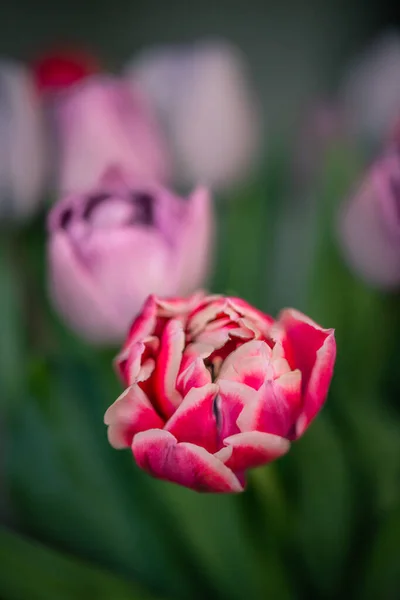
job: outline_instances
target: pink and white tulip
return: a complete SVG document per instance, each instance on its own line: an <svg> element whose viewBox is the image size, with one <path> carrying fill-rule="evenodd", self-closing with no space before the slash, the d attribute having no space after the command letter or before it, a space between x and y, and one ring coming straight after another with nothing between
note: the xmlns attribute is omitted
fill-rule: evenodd
<svg viewBox="0 0 400 600"><path fill-rule="evenodd" d="M161 182L166 180L168 173L168 157L161 132L150 107L139 90L134 89L121 80L108 76L92 76L69 88L54 99L54 105L52 110L56 141L59 153L58 186L62 193L88 191L96 185L103 174L108 168L117 167L129 176Z"/></svg>
<svg viewBox="0 0 400 600"><path fill-rule="evenodd" d="M287 452L291 442L301 436L322 407L328 392L335 360L336 348L333 330L322 328L306 316L293 309L284 310L276 321L237 297L207 296L200 292L188 298L162 299L151 295L131 328L121 352L116 359L116 366L127 389L105 413L109 441L114 448L131 448L137 465L154 476L200 491L213 492L241 492L245 486L245 474L248 469L269 463Z"/></svg>
<svg viewBox="0 0 400 600"><path fill-rule="evenodd" d="M57 309L72 328L89 342L101 344L120 343L130 323L140 309L146 297L151 293L171 295L190 293L203 283L208 271L213 235L213 221L210 197L206 189L198 188L185 201L155 183L142 183L128 181L118 172L109 171L103 178L99 185L86 194L71 194L60 201L50 213L48 252L51 296Z"/></svg>
<svg viewBox="0 0 400 600"><path fill-rule="evenodd" d="M400 217L399 213L400 201L400 155L396 148L392 148L381 158L377 161L365 175L358 188L341 209L339 217L339 236L344 255L349 264L367 283L382 288L391 289L400 287Z"/></svg>
<svg viewBox="0 0 400 600"><path fill-rule="evenodd" d="M186 184L201 181L213 188L225 188L233 185L249 176L259 156L261 147L262 125L261 111L250 84L245 62L239 50L226 42L200 42L190 45L157 47L143 52L128 65L125 72L128 81L135 87L141 88L163 124L173 157L175 175L178 180Z"/></svg>

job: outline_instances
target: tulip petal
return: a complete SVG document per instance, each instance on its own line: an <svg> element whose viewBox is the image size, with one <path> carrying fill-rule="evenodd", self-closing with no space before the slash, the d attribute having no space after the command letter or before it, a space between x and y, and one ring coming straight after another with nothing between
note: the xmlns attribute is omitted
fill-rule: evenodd
<svg viewBox="0 0 400 600"><path fill-rule="evenodd" d="M176 380L179 372L185 341L185 335L180 321L176 319L172 319L166 324L162 335L156 368L154 374L154 385L156 392L157 402L161 411L168 419L180 403L182 398L176 387Z"/></svg>
<svg viewBox="0 0 400 600"><path fill-rule="evenodd" d="M179 406L173 415L166 424L165 429L174 435L179 442L189 442L203 447L208 451L213 453L217 450L218 440L217 422L214 412L214 401L219 387L211 383L200 388L192 388L184 398Z"/></svg>
<svg viewBox="0 0 400 600"><path fill-rule="evenodd" d="M228 436L238 433L240 430L237 424L237 420L246 405L255 403L257 399L257 392L248 386L237 382L225 380L219 380L218 385L219 391L216 406L219 415L218 420L219 420L220 440L224 440Z"/></svg>
<svg viewBox="0 0 400 600"><path fill-rule="evenodd" d="M275 380L266 380L258 392L256 400L246 405L236 421L241 432L248 432L254 430L285 437L289 435L298 416L301 408L301 372L297 370L285 374Z"/></svg>
<svg viewBox="0 0 400 600"><path fill-rule="evenodd" d="M235 381L246 384L256 390L260 388L266 377L272 374L271 359L271 349L265 342L258 340L252 340L241 345L226 358L222 365L219 375L219 380L226 380Z"/></svg>
<svg viewBox="0 0 400 600"><path fill-rule="evenodd" d="M129 375L128 356L130 361L132 364L132 359L130 357L131 349L135 343L142 340L150 335L155 327L156 319L156 304L154 296L149 296L144 305L142 310L132 324L129 331L127 338L121 351L114 360L114 365L122 380L127 384L129 384Z"/></svg>
<svg viewBox="0 0 400 600"><path fill-rule="evenodd" d="M291 309L287 309L280 314L279 325L283 328L285 335L282 341L286 355L293 368L299 368L302 373L302 386L304 398L302 413L298 420L294 437L297 438L303 434L305 430L321 408L326 398L331 380L336 356L336 344L334 334L334 330L322 328L313 321L298 311Z"/></svg>
<svg viewBox="0 0 400 600"><path fill-rule="evenodd" d="M139 432L154 428L163 427L163 421L155 411L147 397L138 385L132 385L125 390L123 394L109 407L105 414L104 419L105 424L108 425L108 438L111 445L117 449L129 447L131 445L134 435Z"/></svg>
<svg viewBox="0 0 400 600"><path fill-rule="evenodd" d="M190 443L178 443L175 437L167 431L156 429L136 434L132 444L132 451L138 466L152 475L161 479L180 484L197 491L216 492L220 493L239 492L243 489L234 473L213 455L203 448Z"/></svg>
<svg viewBox="0 0 400 600"><path fill-rule="evenodd" d="M224 440L226 447L218 452L215 456L220 459L234 472L238 472L266 464L278 458L287 452L290 447L290 442L282 437L257 431L241 433L229 437Z"/></svg>
<svg viewBox="0 0 400 600"><path fill-rule="evenodd" d="M191 388L197 388L205 386L207 384L211 383L211 376L210 372L206 367L203 360L200 358L194 358L192 361L188 362L186 367L180 373L177 378L177 389L184 398ZM181 369L184 362L182 360Z"/></svg>
<svg viewBox="0 0 400 600"><path fill-rule="evenodd" d="M274 319L268 315L265 314L249 304L241 298L234 297L230 297L228 300L229 305L238 313L244 317L248 318L251 321L256 324L262 333L267 337L268 337L271 328L274 323Z"/></svg>

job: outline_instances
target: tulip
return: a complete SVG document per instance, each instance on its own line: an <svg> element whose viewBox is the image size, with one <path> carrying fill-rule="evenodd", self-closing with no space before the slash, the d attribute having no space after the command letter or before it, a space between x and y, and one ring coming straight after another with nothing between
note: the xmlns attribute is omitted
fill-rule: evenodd
<svg viewBox="0 0 400 600"><path fill-rule="evenodd" d="M63 49L57 49L49 53L42 56L32 64L33 73L37 88L44 94L48 93L52 94L67 88L93 74L99 71L99 66L95 58L91 55L79 49L73 48L67 48Z"/></svg>
<svg viewBox="0 0 400 600"><path fill-rule="evenodd" d="M62 193L89 191L96 185L105 171L115 166L130 176L162 182L167 176L167 157L160 132L149 107L138 90L134 91L122 81L108 76L92 76L69 88L55 102L53 121L59 148L59 188Z"/></svg>
<svg viewBox="0 0 400 600"><path fill-rule="evenodd" d="M105 414L109 442L115 448L131 448L137 465L154 476L200 491L215 492L241 492L245 486L245 473L247 469L265 464L287 453L291 442L302 435L324 403L332 377L336 348L333 329L323 329L306 316L293 309L284 310L276 321L251 306L241 299L198 293L186 298L163 299L153 296L149 297L137 319L133 322L125 343L116 360L117 369L127 388Z"/></svg>
<svg viewBox="0 0 400 600"><path fill-rule="evenodd" d="M72 328L89 342L101 344L113 344L121 341L129 324L138 312L149 293L172 295L179 293L189 293L202 284L207 273L212 239L212 219L210 197L204 188L197 188L186 201L154 183L139 184L135 178L133 184L117 171L108 171L97 187L86 194L72 194L61 200L53 209L49 217L49 241L48 248L51 296L57 309Z"/></svg>
<svg viewBox="0 0 400 600"><path fill-rule="evenodd" d="M250 88L243 58L235 48L225 43L210 43L205 42L187 46L162 47L145 51L126 67L126 78L135 85L139 85L155 108L165 128L174 156L176 177L185 184L200 180L213 187L224 187L231 186L248 176L260 151L260 139L261 119L259 107Z"/></svg>
<svg viewBox="0 0 400 600"><path fill-rule="evenodd" d="M340 95L349 131L363 142L367 142L373 147L379 147L390 136L391 130L400 115L400 36L394 32L388 32L379 38L358 57L354 61L350 66L342 85Z"/></svg>
<svg viewBox="0 0 400 600"><path fill-rule="evenodd" d="M33 82L27 70L16 62L8 61L0 61L0 219L23 219L31 215L37 207L44 192L45 178L46 153L45 132L39 101Z"/></svg>
<svg viewBox="0 0 400 600"><path fill-rule="evenodd" d="M339 222L339 235L344 255L350 266L369 284L386 289L400 287L400 221L399 217L400 195L400 155L395 149L391 149L383 157L378 160L366 174L355 192L340 211Z"/></svg>

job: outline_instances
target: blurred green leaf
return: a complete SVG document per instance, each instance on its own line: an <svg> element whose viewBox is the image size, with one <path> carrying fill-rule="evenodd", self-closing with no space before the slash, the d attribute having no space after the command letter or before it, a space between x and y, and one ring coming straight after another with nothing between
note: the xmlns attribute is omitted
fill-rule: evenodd
<svg viewBox="0 0 400 600"><path fill-rule="evenodd" d="M340 590L341 578L348 558L353 532L352 526L353 504L352 488L348 463L339 437L330 422L321 414L317 420L307 431L303 438L293 446L290 456L297 482L297 494L293 508L297 514L297 526L294 532L294 543L298 543L302 560L317 591L320 598L337 598Z"/></svg>
<svg viewBox="0 0 400 600"><path fill-rule="evenodd" d="M167 501L176 512L181 527L187 537L189 543L193 545L197 554L199 569L217 585L221 595L232 600L240 600L244 598L255 600L264 597L270 597L279 600L288 600L293 598L290 579L280 559L278 547L269 531L265 531L265 541L262 549L255 547L254 540L245 524L241 496L200 494L164 482L160 491L160 499ZM261 528L265 522L260 522Z"/></svg>
<svg viewBox="0 0 400 600"><path fill-rule="evenodd" d="M0 244L0 364L1 397L0 401L3 407L17 400L22 393L24 386L24 371L23 366L26 362L26 352L24 330L24 321L22 315L22 296L23 292L20 274L12 260L11 241L5 235Z"/></svg>
<svg viewBox="0 0 400 600"><path fill-rule="evenodd" d="M379 525L379 529L371 547L364 569L364 579L356 592L357 596L361 600L398 600L400 588L400 501L396 508L386 515Z"/></svg>
<svg viewBox="0 0 400 600"><path fill-rule="evenodd" d="M147 591L132 583L119 578L105 571L66 555L60 553L4 529L0 527L0 596L5 600L85 600L89 599L104 600L150 600L155 597L151 596Z"/></svg>
<svg viewBox="0 0 400 600"><path fill-rule="evenodd" d="M351 400L343 410L346 420L344 425L347 437L351 442L351 449L358 468L366 480L369 490L368 502L374 510L379 512L390 508L400 501L400 420L397 415L385 406L384 398L380 397L381 403L371 403L363 396L352 395Z"/></svg>
<svg viewBox="0 0 400 600"><path fill-rule="evenodd" d="M44 394L38 399L33 396L27 400L24 410L15 413L10 424L12 431L8 462L8 469L16 515L27 530L42 539L54 541L75 552L113 568L124 574L132 575L160 590L169 590L178 597L189 595L195 597L199 585L190 566L190 549L183 549L179 544L179 530L173 535L168 524L168 514L160 512L145 475L135 468L131 456L118 453L109 446L103 421L104 406L113 399L107 397L107 386L100 374L101 368L91 374L87 367L67 363L65 356L60 364L54 362L49 370L48 395Z"/></svg>

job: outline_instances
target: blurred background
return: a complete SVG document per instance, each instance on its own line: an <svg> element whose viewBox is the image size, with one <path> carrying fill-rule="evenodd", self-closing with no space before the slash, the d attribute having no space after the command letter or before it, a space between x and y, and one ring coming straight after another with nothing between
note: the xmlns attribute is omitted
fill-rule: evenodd
<svg viewBox="0 0 400 600"><path fill-rule="evenodd" d="M336 598L398 600L400 596L400 386L397 373L400 356L400 152L400 22L392 2L208 0L198 3L119 0L113 1L16 1L2 3L0 30L0 597L9 600L104 598L115 600L214 598L222 600ZM122 391L111 364L128 326L123 319L114 328L101 320L106 310L122 310L108 288L125 295L132 319L147 293L182 294L182 281L171 283L177 256L161 275L147 279L148 258L134 244L115 248L119 264L104 256L109 243L101 230L88 250L76 231L74 240L83 256L102 257L93 274L95 296L88 296L60 236L79 203L104 190L107 167L122 167L127 177L153 179L182 197L200 183L210 187L216 232L215 243L207 230L192 260L207 253L210 273L197 282L215 292L239 295L274 317L285 306L297 307L325 327L335 327L338 347L337 367L326 406L302 439L281 460L252 472L246 493L235 496L203 495L151 478L135 467L129 451L115 452L107 442L103 413ZM119 222L119 214L109 212L88 224L93 228ZM46 224L50 209L67 191L77 195L56 211ZM184 226L174 224L175 240Z"/></svg>

